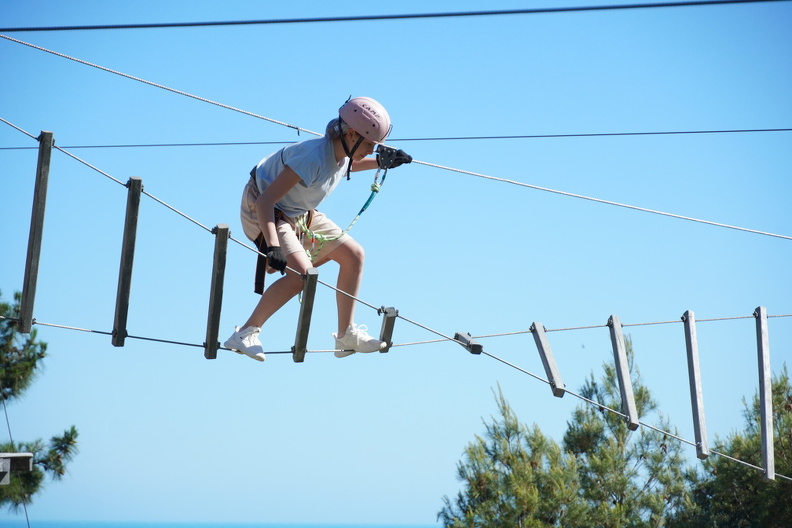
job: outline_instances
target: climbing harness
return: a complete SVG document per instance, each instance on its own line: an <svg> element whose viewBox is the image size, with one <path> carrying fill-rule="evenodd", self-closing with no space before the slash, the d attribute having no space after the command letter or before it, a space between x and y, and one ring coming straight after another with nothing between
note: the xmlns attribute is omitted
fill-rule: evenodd
<svg viewBox="0 0 792 528"><path fill-rule="evenodd" d="M300 241L305 248L305 239L310 239L310 247L306 247L306 255L313 261L323 248L326 242L337 240L350 231L360 217L367 209L384 184L387 174L399 153L394 149L380 145L377 149L378 165L371 188L371 193L357 214L350 223L348 227L339 234L335 235L326 235L312 231L310 227L313 217L313 210L294 219L295 225L299 232ZM268 266L266 255L267 243L261 233L255 242L259 255L257 262L254 284L254 291L258 294L263 294L265 283L265 274L276 272ZM282 211L275 209L275 215L276 221L286 219ZM251 171L251 178L255 178L256 166Z"/></svg>
<svg viewBox="0 0 792 528"><path fill-rule="evenodd" d="M309 258L313 260L323 248L325 243L337 240L349 232L361 216L366 210L380 190L385 181L388 169L396 155L395 150L379 146L377 152L381 160L380 166L377 170L374 177L374 181L371 186L371 193L366 201L360 210L350 223L348 227L339 234L335 235L325 235L313 232L310 228L310 219L306 222L306 215L302 215L296 218L296 225L301 233L301 241L304 245L305 240L310 238L310 249L306 247L306 252ZM379 176L382 171L382 178L380 181Z"/></svg>

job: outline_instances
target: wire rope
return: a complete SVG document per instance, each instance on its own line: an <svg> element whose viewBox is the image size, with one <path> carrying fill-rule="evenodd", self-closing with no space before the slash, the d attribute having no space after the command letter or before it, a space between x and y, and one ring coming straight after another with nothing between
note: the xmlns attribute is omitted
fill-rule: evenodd
<svg viewBox="0 0 792 528"><path fill-rule="evenodd" d="M778 234L711 221L627 204L549 188L509 179L497 177L471 171L463 170L418 160L413 160L414 163L477 177L485 179L551 193L618 207L694 222L761 235L789 240L792 240L792 236Z"/></svg>
<svg viewBox="0 0 792 528"><path fill-rule="evenodd" d="M162 205L183 217L193 223L200 227L206 231L212 233L212 229L202 224L185 213L176 208L144 190L141 193L151 198Z"/></svg>
<svg viewBox="0 0 792 528"><path fill-rule="evenodd" d="M442 166L416 160L417 163L452 171L531 188L594 201L653 213L725 227L783 238L790 238L785 236L716 223L637 207L618 203L550 189L505 179ZM297 127L225 105L200 97L167 87L96 65L36 46L30 46L60 56L113 73L179 94L184 95L229 109L237 111L298 130L298 132L302 130L316 135L320 134ZM550 383L539 376L484 350L483 354L536 379L546 383ZM204 348L204 345L200 345L176 341L139 336L128 336L131 338L187 346ZM144 193L148 196L211 233L211 230L185 214L149 193ZM462 344L458 341L429 327L400 315L397 316L408 322L440 336L445 340L453 341ZM124 185L121 181L116 179L87 162L59 147L55 148L111 179L117 183ZM375 310L380 310L374 305L366 302L350 294L321 281L318 282ZM583 399L601 408L606 409L617 414L621 414L616 411L596 402L587 399L570 391L567 391L579 398ZM82 329L47 323L35 323L50 326L99 333L108 333L99 331ZM3 122L33 138L35 137L2 118ZM636 326L640 324L665 324L678 321L662 321L664 322L642 323L622 326ZM639 422L643 425L677 438L676 436L643 423ZM27 45L26 43L0 35L4 38ZM756 467L749 464L745 464L751 467ZM276 352L280 354L289 352ZM295 270L288 269L294 273Z"/></svg>
<svg viewBox="0 0 792 528"><path fill-rule="evenodd" d="M684 322L681 318L680 320L641 322L635 323L622 323L621 326L625 328L632 327L672 324L680 324ZM572 327L560 328L546 328L544 332L556 332L607 328L608 324L601 324L599 325L593 325ZM476 339L481 339L519 335L530 334L532 330L518 330L508 332L471 336ZM756 319L753 314L748 316L739 316L695 319L697 323L728 321L744 319ZM792 317L792 314L778 314L774 315L768 315L768 318L781 318Z"/></svg>
<svg viewBox="0 0 792 528"><path fill-rule="evenodd" d="M65 150L59 146L53 145L53 147L66 155L88 167L118 184L126 187L125 183L102 170L88 162Z"/></svg>
<svg viewBox="0 0 792 528"><path fill-rule="evenodd" d="M211 234L212 230L166 202L147 192L143 191L147 196L200 227ZM353 295L323 281L319 280L317 282L368 307L380 312L380 308ZM54 147L69 156L117 183L126 186L121 181L60 147ZM398 317L425 330L436 334L446 340L454 341L460 344L457 340L399 314ZM622 327L676 323L681 321L661 321L643 323L623 324ZM0 118L3 122L33 139L38 139L28 132L4 119ZM594 325L563 329L545 330L549 332L553 331L579 329L600 328L608 325ZM264 256L258 250L230 236L229 239L258 254ZM479 337L493 337L526 333L531 331L520 331L498 334L492 334ZM286 271L301 275L297 270L287 267ZM708 321L708 319L701 319L700 322ZM784 315L778 315L774 317L781 317ZM189 345L193 347L202 345ZM747 318L752 316L740 317Z"/></svg>
<svg viewBox="0 0 792 528"><path fill-rule="evenodd" d="M153 195L144 191L145 194L159 203L205 230L211 233L212 230L174 207ZM323 281L319 280L317 282L331 289L379 312L380 308L357 297L333 286ZM105 176L119 184L124 185L121 181L78 157L59 147L56 148L83 164ZM444 339L459 342L448 336L407 318L402 315L396 315L400 318L414 325L436 334ZM4 119L0 118L5 123L28 136L35 139L36 137L17 126ZM623 326L633 326L655 324L665 324L679 322L677 321L664 321L662 322L638 323L622 325ZM258 250L251 247L232 237L228 237L233 241L236 242L254 252L263 256ZM578 327L575 329L594 328L599 328L607 325L597 325L586 327ZM293 273L300 274L297 270L287 267L288 271ZM507 333L512 336L517 333L525 333L525 331ZM484 337L493 337L499 334L492 334Z"/></svg>
<svg viewBox="0 0 792 528"><path fill-rule="evenodd" d="M502 358L486 351L482 351L481 354L489 357L512 368L537 380L546 384L550 385L549 381L541 377L510 362L509 362Z"/></svg>
<svg viewBox="0 0 792 528"><path fill-rule="evenodd" d="M792 128L765 128L763 129L735 129L713 130L678 131L591 133L553 134L498 136L474 136L440 137L388 138L388 143L409 142L452 141L475 140L507 140L522 139L610 137L672 135L719 134L792 132ZM215 142L171 143L84 145L64 145L63 148L72 149L135 148L162 148L228 146L289 145L297 141L255 141L233 142ZM19 146L15 147L0 147L0 150L32 150L38 148L30 146Z"/></svg>
<svg viewBox="0 0 792 528"><path fill-rule="evenodd" d="M261 141L257 142L214 142L192 143L171 143L149 144L133 144L99 145L66 145L62 147L74 150L79 149L127 148L163 148L186 147L232 146L272 145L286 145L295 143L295 141ZM0 150L32 150L38 148L30 146L22 146L18 147L0 147Z"/></svg>
<svg viewBox="0 0 792 528"><path fill-rule="evenodd" d="M26 135L32 139L38 139L37 137L14 124L1 117L0 116L0 121L20 132ZM39 147L30 147L36 149Z"/></svg>
<svg viewBox="0 0 792 528"><path fill-rule="evenodd" d="M9 417L6 404L6 394L0 394L0 399L2 399L5 416L10 443L14 446L14 441L11 426Z"/></svg>
<svg viewBox="0 0 792 528"><path fill-rule="evenodd" d="M101 335L112 336L114 332L85 328L76 326L38 321L34 319L32 324L46 327ZM130 339L189 347L198 348L205 348L206 344L200 344L182 341L145 336L127 335L126 338ZM283 354L293 354L292 350L286 351L267 351L266 354L278 355ZM318 353L335 352L335 350L308 350L307 353ZM19 321L17 319L0 316L0 320L6 320L14 322ZM236 352L235 350L220 346L218 349L232 352Z"/></svg>
<svg viewBox="0 0 792 528"><path fill-rule="evenodd" d="M632 4L523 9L459 12L345 16L325 17L314 17L283 19L225 21L158 23L118 24L69 26L18 27L0 28L3 32L62 31L93 30L147 29L230 26L253 25L298 24L313 23L379 21L448 18L548 14L583 12L646 9L682 7L715 6L719 5L782 2L787 0L698 0L696 1L643 3Z"/></svg>
<svg viewBox="0 0 792 528"><path fill-rule="evenodd" d="M493 181L515 185L560 195L633 210L724 228L766 236L792 240L792 236L778 234L701 219L632 205L539 186L509 179L490 176L480 173L445 166L418 160L412 160L417 164L473 176ZM127 78L230 110L238 112L297 130L319 136L323 134L250 112L208 99L133 76L79 59L10 37L0 34L0 37L45 52Z"/></svg>
<svg viewBox="0 0 792 528"><path fill-rule="evenodd" d="M416 160L419 164L553 193L675 218L758 234L792 240L792 237L744 228L630 205L537 186L525 183L442 166ZM593 6L585 8L559 8L539 10L520 10L521 13L513 12L488 12L444 14L396 15L384 17L348 17L344 20L358 20L443 17L452 16L477 16L499 14L519 14L545 12L581 11L654 7L673 7L697 5L752 3L788 0L732 0L728 1L709 1L668 3L616 6ZM316 135L320 134L269 118L126 74L14 39L1 34L0 37L115 74L175 93L297 130ZM485 355L545 383L550 382L489 352L481 352ZM524 136L522 137L585 137L609 135L630 135L671 134L672 132L649 133L593 134L566 135ZM3 29L3 31L19 31L77 29L109 29L109 26L96 27L48 28L27 28ZM165 343L203 348L203 345L138 336L127 336L131 338ZM148 196L206 230L211 230L153 195L143 192ZM59 147L54 147L123 186L122 182ZM695 444L678 436L640 421L640 425L691 445ZM426 326L399 315L401 319L443 337L441 341L446 340L460 342ZM34 324L111 335L111 333L34 321ZM569 391L565 391L576 397L621 416L625 415L604 405ZM361 300L326 283L318 281L336 291L378 311L376 306ZM713 450L715 454L758 470L762 468ZM275 23L271 21L250 21L231 23L201 23L196 25L217 25L261 23ZM676 323L681 321L661 321L645 323L625 324L623 326L633 326ZM294 22L335 21L335 19L304 19L277 22ZM139 25L133 27L170 27L196 24L177 24L164 26L150 25ZM0 118L5 123L35 139L35 137L10 123L4 119ZM711 320L725 320L751 318L747 316L741 317L710 319ZM493 334L485 337L526 333L522 331L505 334ZM506 139L506 137L494 138L454 138L457 139ZM789 129L766 129L757 131L789 131ZM591 327L580 327L565 329L598 328L605 325L598 325ZM792 480L787 476L775 474L787 480ZM712 133L704 131L694 131L689 133ZM6 420L11 434L6 408ZM770 317L787 317L790 315L778 315ZM747 132L743 130L722 132ZM5 410L5 397L3 402Z"/></svg>
<svg viewBox="0 0 792 528"><path fill-rule="evenodd" d="M482 351L482 355L489 357L503 364L546 384L550 384L549 381L500 357L486 351ZM608 406L565 388L565 392L601 410L610 412L626 420L626 415ZM697 444L680 436L642 421L638 421L639 425L667 436L676 440L692 446ZM443 337L444 339L438 341L450 341L463 344L459 341L427 326L397 314L397 317L428 331ZM762 468L712 449L709 451L716 455L759 471L765 471ZM187 346L204 348L204 345L135 336L127 336L131 338ZM111 335L111 333L84 329L77 327L38 322L34 320L34 324L59 328ZM721 321L753 317L751 316L733 317L711 319L708 321ZM774 473L775 476L792 482L792 478L782 474ZM267 354L286 354L293 353L292 351L274 351ZM333 350L314 350L307 353L333 352ZM791 315L780 315L775 317L787 317ZM583 327L568 328L568 330L578 329ZM665 324L666 322L644 324ZM0 316L4 321L9 318ZM218 347L224 350L230 350L222 347ZM439 342L435 340L425 342ZM391 346L405 346L409 344ZM366 303L369 306L374 306Z"/></svg>
<svg viewBox="0 0 792 528"><path fill-rule="evenodd" d="M80 59L10 37L9 36L0 34L1 38L64 58L110 73L180 95L191 98L229 110L260 119L276 124L297 130L298 132L304 132L315 135L321 136L322 134L295 126L287 123L270 118L202 97L156 83Z"/></svg>
<svg viewBox="0 0 792 528"><path fill-rule="evenodd" d="M603 411L609 412L623 419L628 419L625 414L599 402L593 400L575 392L564 388L565 392ZM639 420L637 423L642 427L649 429L688 445L695 447L697 444L678 435L647 423ZM764 472L764 468L730 456L714 449L709 449L710 453L759 471ZM519 371L547 384L551 383L540 376L539 376L486 352L482 352L482 355L486 355L495 359ZM792 477L774 472L774 476L785 480L792 481Z"/></svg>
<svg viewBox="0 0 792 528"><path fill-rule="evenodd" d="M551 139L574 138L614 137L637 136L678 135L730 134L738 133L775 132L791 132L792 128L763 128L759 129L733 129L711 130L667 131L624 132L580 133L558 134L505 135L495 136L460 136L417 138L405 138L393 139L388 141L449 141L472 140L503 140L526 139Z"/></svg>

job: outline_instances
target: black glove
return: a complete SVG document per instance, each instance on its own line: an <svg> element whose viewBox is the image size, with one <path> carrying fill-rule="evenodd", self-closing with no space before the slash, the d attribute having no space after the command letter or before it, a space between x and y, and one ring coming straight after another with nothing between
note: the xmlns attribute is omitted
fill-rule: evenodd
<svg viewBox="0 0 792 528"><path fill-rule="evenodd" d="M266 252L268 266L274 269L283 273L287 265L286 257L284 255L280 247L278 246L268 246Z"/></svg>
<svg viewBox="0 0 792 528"><path fill-rule="evenodd" d="M403 164L412 162L412 157L399 148L398 150L380 145L377 150L377 161L380 169L388 169L397 167Z"/></svg>

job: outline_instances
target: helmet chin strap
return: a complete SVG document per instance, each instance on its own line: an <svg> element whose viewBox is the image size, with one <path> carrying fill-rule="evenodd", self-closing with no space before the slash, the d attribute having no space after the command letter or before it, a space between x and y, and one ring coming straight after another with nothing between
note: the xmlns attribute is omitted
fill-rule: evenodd
<svg viewBox="0 0 792 528"><path fill-rule="evenodd" d="M347 170L346 179L349 180L351 179L350 172L351 174L352 157L363 141L363 136L359 134L359 140L355 143L351 149L348 146L345 139L345 135L341 130L340 119L339 121L338 128L339 134L341 141L342 146L344 150L345 154L350 160L347 166Z"/></svg>

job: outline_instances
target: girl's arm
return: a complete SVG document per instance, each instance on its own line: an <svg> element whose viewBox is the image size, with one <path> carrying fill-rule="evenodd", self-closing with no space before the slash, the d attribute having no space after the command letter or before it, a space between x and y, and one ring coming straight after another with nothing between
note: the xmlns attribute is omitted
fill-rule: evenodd
<svg viewBox="0 0 792 528"><path fill-rule="evenodd" d="M378 163L376 157L367 157L360 160L354 161L352 163L351 171L354 172L366 170L377 169L378 167Z"/></svg>
<svg viewBox="0 0 792 528"><path fill-rule="evenodd" d="M285 166L283 170L259 197L256 202L256 209L260 227L269 246L278 245L278 240L276 228L274 211L276 203L293 187L302 180L290 167Z"/></svg>

